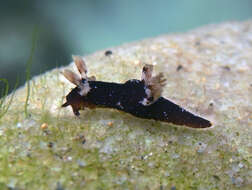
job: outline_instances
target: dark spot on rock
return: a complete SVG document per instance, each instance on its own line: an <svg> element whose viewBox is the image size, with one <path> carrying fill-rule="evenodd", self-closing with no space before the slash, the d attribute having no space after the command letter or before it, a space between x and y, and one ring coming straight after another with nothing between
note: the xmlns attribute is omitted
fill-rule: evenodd
<svg viewBox="0 0 252 190"><path fill-rule="evenodd" d="M151 133L151 130L150 129L146 129L147 132Z"/></svg>
<svg viewBox="0 0 252 190"><path fill-rule="evenodd" d="M228 66L223 66L222 68L227 71L230 71L232 69Z"/></svg>
<svg viewBox="0 0 252 190"><path fill-rule="evenodd" d="M64 157L57 153L53 154L58 158L62 160L63 158Z"/></svg>
<svg viewBox="0 0 252 190"><path fill-rule="evenodd" d="M213 102L210 102L209 105L211 107L213 107L214 103L213 105Z"/></svg>
<svg viewBox="0 0 252 190"><path fill-rule="evenodd" d="M82 134L77 135L74 139L74 140L81 142L83 144L87 143L86 142L86 139L84 135Z"/></svg>
<svg viewBox="0 0 252 190"><path fill-rule="evenodd" d="M163 190L164 189L163 185L160 185L160 190Z"/></svg>
<svg viewBox="0 0 252 190"><path fill-rule="evenodd" d="M64 190L64 189L60 182L57 182L57 185L55 190Z"/></svg>
<svg viewBox="0 0 252 190"><path fill-rule="evenodd" d="M50 130L43 130L43 131L45 135L50 135L51 134Z"/></svg>
<svg viewBox="0 0 252 190"><path fill-rule="evenodd" d="M26 156L29 158L31 158L31 153L29 151Z"/></svg>
<svg viewBox="0 0 252 190"><path fill-rule="evenodd" d="M81 143L84 144L86 143L86 139L83 139Z"/></svg>
<svg viewBox="0 0 252 190"><path fill-rule="evenodd" d="M142 174L144 174L144 170L140 169L138 171Z"/></svg>
<svg viewBox="0 0 252 190"><path fill-rule="evenodd" d="M105 50L105 56L109 56L112 55L112 51L111 50L107 50L106 52Z"/></svg>
<svg viewBox="0 0 252 190"><path fill-rule="evenodd" d="M182 65L178 65L176 69L176 71L179 71L184 68L183 67Z"/></svg>
<svg viewBox="0 0 252 190"><path fill-rule="evenodd" d="M195 46L200 46L201 44L201 42L199 40L195 42Z"/></svg>
<svg viewBox="0 0 252 190"><path fill-rule="evenodd" d="M54 144L53 142L49 142L48 145L49 148L51 148L55 145Z"/></svg>
<svg viewBox="0 0 252 190"><path fill-rule="evenodd" d="M173 186L172 185L171 190L176 190L176 188L177 187Z"/></svg>
<svg viewBox="0 0 252 190"><path fill-rule="evenodd" d="M213 175L214 179L219 181L220 179L220 177L216 175Z"/></svg>

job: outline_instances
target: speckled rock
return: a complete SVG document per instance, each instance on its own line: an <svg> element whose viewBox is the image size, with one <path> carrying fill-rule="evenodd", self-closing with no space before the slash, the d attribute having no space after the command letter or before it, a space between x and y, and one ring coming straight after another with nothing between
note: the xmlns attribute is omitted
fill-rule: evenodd
<svg viewBox="0 0 252 190"><path fill-rule="evenodd" d="M34 78L30 82L31 87L28 108L28 118L24 113L24 107L27 94L27 85L16 92L8 112L0 119L0 189L103 189L226 189L252 189L252 20L245 22L236 22L211 25L182 34L166 35L120 46L115 48L111 48L112 54L106 55L104 50L85 57L89 70L89 75L95 75L98 80L120 82L133 78L140 78L143 62L155 65L155 72L162 71L167 79L168 83L164 91L163 96L192 111L209 119L214 123L214 128L199 130L148 120L140 119L125 113L110 109L95 109L82 111L79 119L75 117L70 108L63 109L59 106L63 103L65 95L74 87L59 73L65 68L58 68ZM73 64L69 64L68 69L75 69Z"/></svg>

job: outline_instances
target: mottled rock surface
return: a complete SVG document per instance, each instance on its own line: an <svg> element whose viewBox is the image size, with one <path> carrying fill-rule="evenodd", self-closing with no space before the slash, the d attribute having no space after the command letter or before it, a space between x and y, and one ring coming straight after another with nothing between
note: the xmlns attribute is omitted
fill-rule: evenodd
<svg viewBox="0 0 252 190"><path fill-rule="evenodd" d="M162 71L167 79L168 83L164 91L163 96L174 101L184 107L213 121L215 126L209 129L199 130L136 118L128 114L114 110L106 109L85 110L81 112L80 119L75 117L70 108L64 109L60 108L65 96L73 86L59 73L65 68L58 68L32 79L28 109L29 116L25 118L24 109L25 101L27 94L27 85L17 91L9 110L0 120L0 189L81 189L85 188L94 189L221 189L252 189L252 20L245 22L235 22L207 26L182 34L166 35L125 45L111 49L113 53L105 56L105 50L85 57L89 70L89 75L95 75L97 80L123 82L131 78L140 78L143 63L155 64L155 73ZM67 68L75 69L72 63Z"/></svg>

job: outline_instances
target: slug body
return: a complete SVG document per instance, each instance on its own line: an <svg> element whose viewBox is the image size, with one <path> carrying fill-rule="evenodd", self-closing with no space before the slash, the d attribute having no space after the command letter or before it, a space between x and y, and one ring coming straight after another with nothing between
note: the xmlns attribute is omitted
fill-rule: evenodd
<svg viewBox="0 0 252 190"><path fill-rule="evenodd" d="M152 78L152 66L146 65L143 69L142 80L132 79L122 84L91 80L86 77L79 78L73 73L69 74L69 71L64 73L65 77L71 81L76 80L77 87L72 90L66 97L67 102L62 105L64 107L71 105L75 115L79 115L79 110L85 109L85 107L92 108L100 107L107 108L112 108L126 112L140 118L151 119L171 123L178 125L183 125L194 128L206 128L211 126L210 121L195 115L191 113L174 103L160 96L162 91L162 87L165 85L162 73ZM74 57L75 62L84 62L82 58L78 57ZM81 72L79 68L78 68L83 77L85 71L87 70ZM77 67L81 64L76 63Z"/></svg>

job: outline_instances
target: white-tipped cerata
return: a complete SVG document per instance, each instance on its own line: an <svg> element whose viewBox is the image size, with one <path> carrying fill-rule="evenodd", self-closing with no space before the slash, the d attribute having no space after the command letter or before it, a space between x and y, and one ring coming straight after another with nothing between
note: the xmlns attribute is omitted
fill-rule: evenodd
<svg viewBox="0 0 252 190"><path fill-rule="evenodd" d="M72 83L76 85L77 86L79 86L81 84L81 80L80 76L69 70L64 70L62 74L64 75L64 77Z"/></svg>
<svg viewBox="0 0 252 190"><path fill-rule="evenodd" d="M75 56L73 55L72 57L76 66L78 70L81 75L82 78L85 79L87 78L87 68L83 58L80 56Z"/></svg>

